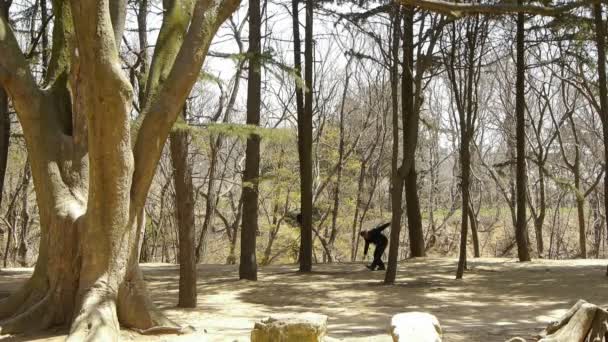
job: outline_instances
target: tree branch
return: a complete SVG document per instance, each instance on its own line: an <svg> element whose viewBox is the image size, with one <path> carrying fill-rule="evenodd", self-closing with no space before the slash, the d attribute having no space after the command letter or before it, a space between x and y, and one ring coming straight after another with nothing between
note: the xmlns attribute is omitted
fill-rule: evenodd
<svg viewBox="0 0 608 342"><path fill-rule="evenodd" d="M186 99L198 77L212 40L220 26L239 6L240 0L223 0L218 2L210 0L199 0L194 9L193 18L182 46L164 84L153 99L149 99L149 104L144 111L144 116L134 147L135 166L131 191L133 203L132 209L136 210L143 205L164 145L170 130L181 110Z"/></svg>
<svg viewBox="0 0 608 342"><path fill-rule="evenodd" d="M457 3L441 0L396 0L404 5L408 5L454 17L461 17L479 14L494 15L499 15L523 13L538 15L555 17L577 8L591 4L594 0L581 0L555 6L519 5L515 2L507 1L502 1L494 4L464 3Z"/></svg>
<svg viewBox="0 0 608 342"><path fill-rule="evenodd" d="M32 119L40 113L34 109L40 105L42 93L35 80L30 70L29 65L20 48L12 30L9 25L7 20L2 14L0 17L0 86L3 86L10 96L21 121L26 118Z"/></svg>

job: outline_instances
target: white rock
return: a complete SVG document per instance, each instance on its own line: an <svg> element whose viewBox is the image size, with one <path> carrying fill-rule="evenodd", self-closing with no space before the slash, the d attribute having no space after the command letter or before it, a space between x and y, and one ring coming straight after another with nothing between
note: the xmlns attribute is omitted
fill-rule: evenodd
<svg viewBox="0 0 608 342"><path fill-rule="evenodd" d="M327 328L327 316L308 312L301 314L278 315L270 317L255 323L254 328L251 333L251 342L319 342L324 341Z"/></svg>
<svg viewBox="0 0 608 342"><path fill-rule="evenodd" d="M391 333L394 342L441 342L442 332L439 322L435 316L428 313L420 312L410 312L406 313L401 313L393 316L391 320Z"/></svg>

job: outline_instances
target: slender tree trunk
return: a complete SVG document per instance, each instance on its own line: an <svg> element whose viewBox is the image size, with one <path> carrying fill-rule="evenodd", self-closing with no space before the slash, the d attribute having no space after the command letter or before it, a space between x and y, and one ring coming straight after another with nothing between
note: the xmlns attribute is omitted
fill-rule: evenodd
<svg viewBox="0 0 608 342"><path fill-rule="evenodd" d="M594 231L595 238L594 243L595 257L600 259L600 253L602 238L603 227L602 220L601 209L601 205L599 199L599 193L595 190L594 190L590 201L590 205L592 212Z"/></svg>
<svg viewBox="0 0 608 342"><path fill-rule="evenodd" d="M479 258L480 256L480 249L478 233L478 224L477 217L475 213L474 209L471 203L469 203L469 207L468 212L469 220L471 227L471 231L473 243L473 250L474 254L473 254L475 258Z"/></svg>
<svg viewBox="0 0 608 342"><path fill-rule="evenodd" d="M415 162L414 162L410 171L406 177L405 184L406 206L407 216L409 228L410 256L413 257L421 257L425 256L425 250L424 237L422 227L422 220L420 210L420 206L417 187L417 173L415 169Z"/></svg>
<svg viewBox="0 0 608 342"><path fill-rule="evenodd" d="M30 175L28 172L28 164L27 160L24 168L23 173L17 186L14 193L10 199L10 201L7 207L6 219L8 232L4 250L3 267L7 267L10 258L11 262L14 262L17 227L17 208L19 199L22 198L22 193L28 189L26 189L29 184Z"/></svg>
<svg viewBox="0 0 608 342"><path fill-rule="evenodd" d="M355 203L355 210L353 218L351 237L351 261L356 261L357 253L357 245L358 241L357 236L357 226L359 215L360 208L361 204L361 199L364 183L365 177L366 163L365 161L361 161L358 180L357 191L357 195Z"/></svg>
<svg viewBox="0 0 608 342"><path fill-rule="evenodd" d="M17 254L18 262L22 267L26 267L28 265L27 260L27 255L28 249L27 238L29 230L30 221L29 206L29 186L31 179L31 173L29 165L29 161L26 161L26 165L24 166L22 182L23 186L21 197L21 212L20 216L21 220L21 229L19 235L19 245Z"/></svg>
<svg viewBox="0 0 608 342"><path fill-rule="evenodd" d="M575 192L576 199L577 213L579 232L579 240L580 258L587 259L586 236L585 216L584 207L584 197L583 192L585 192L581 189L580 170L580 164L579 157L577 156L574 163L574 185L576 193Z"/></svg>
<svg viewBox="0 0 608 342"><path fill-rule="evenodd" d="M146 85L148 74L149 65L148 56L148 27L147 23L148 11L148 0L140 0L137 15L139 47L139 59L140 65L138 77L138 83L139 87L138 98L141 107L146 102Z"/></svg>
<svg viewBox="0 0 608 342"><path fill-rule="evenodd" d="M399 117L398 94L398 79L400 29L400 10L399 5L394 4L391 12L392 20L392 30L391 53L392 59L390 79L391 85L392 121L392 136L393 140L392 145L391 172L391 228L390 235L389 254L384 282L386 284L394 284L396 277L401 226L402 206L402 202L404 183L399 167Z"/></svg>
<svg viewBox="0 0 608 342"><path fill-rule="evenodd" d="M473 128L469 125L471 113L469 109L464 113L464 108L459 109L460 121L460 166L461 180L462 202L462 209L460 235L460 249L458 261L458 266L456 270L456 279L461 279L467 266L467 238L470 210L470 185L471 163L470 136L472 136L471 132ZM466 91L468 99L467 104L471 106L472 86L472 82L474 66L469 64L467 87ZM474 57L474 49L469 49L469 63Z"/></svg>
<svg viewBox="0 0 608 342"><path fill-rule="evenodd" d="M539 202L539 212L538 216L534 219L536 237L537 247L539 257L542 258L544 254L543 227L546 214L546 200L545 179L543 163L539 163Z"/></svg>
<svg viewBox="0 0 608 342"><path fill-rule="evenodd" d="M346 99L349 87L349 83L351 75L349 69L352 58L350 57L346 67L347 73L345 79L344 87L341 102L339 116L339 134L338 157L335 186L333 196L332 222L331 226L331 230L328 242L328 246L333 254L334 245L338 231L337 223L340 204L340 191L342 178L345 148L345 133L344 120ZM331 254L328 255L330 263L333 262L333 258Z"/></svg>
<svg viewBox="0 0 608 342"><path fill-rule="evenodd" d="M48 32L47 25L43 23L47 23L49 19L49 15L47 7L47 1L40 1L41 19L42 24L45 25L41 34L41 59L43 70L43 77L46 77L46 72L48 68L49 52L49 45Z"/></svg>
<svg viewBox="0 0 608 342"><path fill-rule="evenodd" d="M268 238L266 247L264 251L264 255L260 265L268 265L271 257L272 249L275 240L278 234L282 221L283 220L278 218L279 207L279 203L276 199L273 208L273 216L272 225L268 234ZM286 205L289 201L288 199L290 194L287 194Z"/></svg>
<svg viewBox="0 0 608 342"><path fill-rule="evenodd" d="M258 230L258 197L260 153L260 136L256 133L250 134L247 139L245 169L243 179L243 214L241 234L241 248L239 274L239 279L257 280L256 241ZM249 0L249 58L247 108L247 125L258 127L260 123L261 89L261 65L260 61L261 47L261 39L260 35L261 25L260 0Z"/></svg>
<svg viewBox="0 0 608 342"><path fill-rule="evenodd" d="M604 146L604 160L605 166L608 161L608 87L606 79L606 55L605 51L606 47L605 43L606 35L603 19L603 11L601 2L594 3L595 35L598 58L599 89L600 105L600 111L599 115L602 122ZM608 171L604 171L604 210L606 217L608 217ZM605 221L607 230L607 238L608 236L608 219ZM608 277L608 266L605 273Z"/></svg>
<svg viewBox="0 0 608 342"><path fill-rule="evenodd" d="M179 290L178 307L192 308L196 307L197 291L197 276L195 254L195 243L194 191L192 180L192 166L189 160L188 155L189 135L187 130L174 130L170 136L170 143L171 157L173 168L173 177L175 190L176 214L178 229L180 277L179 278ZM187 120L187 110L184 108L183 112L184 120Z"/></svg>
<svg viewBox="0 0 608 342"><path fill-rule="evenodd" d="M516 76L516 130L517 152L516 179L517 209L517 213L516 238L518 250L518 257L520 261L530 261L527 233L526 210L526 185L527 179L525 153L525 96L524 91L525 83L524 26L524 14L520 12L517 16L517 34L516 41L517 59L516 63L517 67ZM518 0L518 4L522 4L523 0Z"/></svg>
<svg viewBox="0 0 608 342"><path fill-rule="evenodd" d="M226 228L231 230L230 239L229 254L225 263L231 265L236 264L236 246L238 235L239 228L241 224L241 220L243 217L243 202L244 200L242 192L240 198L239 196L239 201L236 207L236 212L234 216L234 221L231 226Z"/></svg>
<svg viewBox="0 0 608 342"><path fill-rule="evenodd" d="M6 173L8 158L10 131L10 121L8 97L7 93L1 85L0 87L0 205L1 205L3 197L4 182ZM0 15L8 19L9 8L12 1L1 0L0 3Z"/></svg>
<svg viewBox="0 0 608 342"><path fill-rule="evenodd" d="M434 211L436 207L436 194L438 182L438 145L438 130L433 130L432 137L433 140L429 149L429 153L430 157L429 164L430 179L429 186L429 203L428 208L429 218L429 222L431 234L427 247L428 248L435 246L437 239L437 227L435 221Z"/></svg>
<svg viewBox="0 0 608 342"><path fill-rule="evenodd" d="M313 39L313 0L306 0L305 53L305 74L304 79L306 87L303 102L301 99L302 95L297 95L298 106L303 103L302 110L298 110L298 146L300 167L301 205L301 243L299 259L300 268L300 272L311 272L313 259L312 221L313 201L312 181L313 183L312 164L312 127L313 105ZM297 0L293 0L294 30L294 53L296 69L296 73L299 74L301 69L300 52L299 25ZM297 88L302 88L298 84Z"/></svg>
<svg viewBox="0 0 608 342"><path fill-rule="evenodd" d="M403 141L403 157L402 176L404 179L406 198L406 206L408 222L408 228L410 240L410 251L412 257L421 257L425 255L424 237L422 227L422 221L418 196L415 156L417 147L417 139L419 131L419 109L415 107L414 70L414 56L415 52L414 45L414 36L413 32L415 11L410 5L404 8L403 16L404 20L403 25L404 31L403 50L402 95L402 117L404 133L402 137Z"/></svg>
<svg viewBox="0 0 608 342"><path fill-rule="evenodd" d="M195 257L197 263L203 262L206 251L207 234L210 226L212 225L215 217L216 203L216 192L220 190L216 188L216 175L219 161L218 161L220 150L222 146L223 138L222 136L218 136L216 140L213 136L210 139L210 160L207 187L207 194L205 204L205 215L196 247Z"/></svg>

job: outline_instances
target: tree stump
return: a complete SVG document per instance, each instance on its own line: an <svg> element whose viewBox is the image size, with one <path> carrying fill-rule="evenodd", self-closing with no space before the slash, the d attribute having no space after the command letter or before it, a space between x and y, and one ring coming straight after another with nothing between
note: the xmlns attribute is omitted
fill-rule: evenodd
<svg viewBox="0 0 608 342"><path fill-rule="evenodd" d="M407 313L401 313L393 316L391 320L391 335L394 342L404 341L413 342L442 342L442 330L438 320L435 316L428 313L420 312L409 312Z"/></svg>
<svg viewBox="0 0 608 342"><path fill-rule="evenodd" d="M541 333L541 338L538 342L603 342L608 341L608 311L583 300L579 300L575 305L558 320L549 324L545 330Z"/></svg>
<svg viewBox="0 0 608 342"><path fill-rule="evenodd" d="M327 316L313 313L304 313L278 317L270 317L254 324L254 328L251 333L251 342L319 342L324 341L327 328Z"/></svg>

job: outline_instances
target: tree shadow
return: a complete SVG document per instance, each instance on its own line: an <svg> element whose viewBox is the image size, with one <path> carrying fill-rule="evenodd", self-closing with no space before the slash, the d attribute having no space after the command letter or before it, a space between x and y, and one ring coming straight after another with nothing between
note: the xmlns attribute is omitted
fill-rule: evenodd
<svg viewBox="0 0 608 342"><path fill-rule="evenodd" d="M608 286L604 272L605 260L567 261L538 261L523 263L502 259L471 259L464 280L454 280L456 259L420 258L400 262L395 285L383 285L384 272L371 272L360 263L315 265L312 273L299 273L296 265L274 265L260 268L257 282L238 280L238 265L198 265L198 307L193 309L176 308L179 285L179 266L161 264L141 265L153 301L166 314L180 324L192 325L212 341L247 340L254 322L268 316L302 312L315 312L329 316L329 336L337 339L356 340L391 341L388 331L391 316L400 312L425 311L437 316L443 328L445 341L504 341L510 337L520 336L531 340L549 321L558 317L580 298L601 306L608 306L608 300L605 296ZM10 270L2 270L0 281L0 293L16 290L30 276L31 270L26 269ZM66 330L52 330L43 334L12 337L6 341L28 341L37 338L47 341L61 341ZM130 340L146 341L159 339L159 337L141 336L125 331Z"/></svg>

